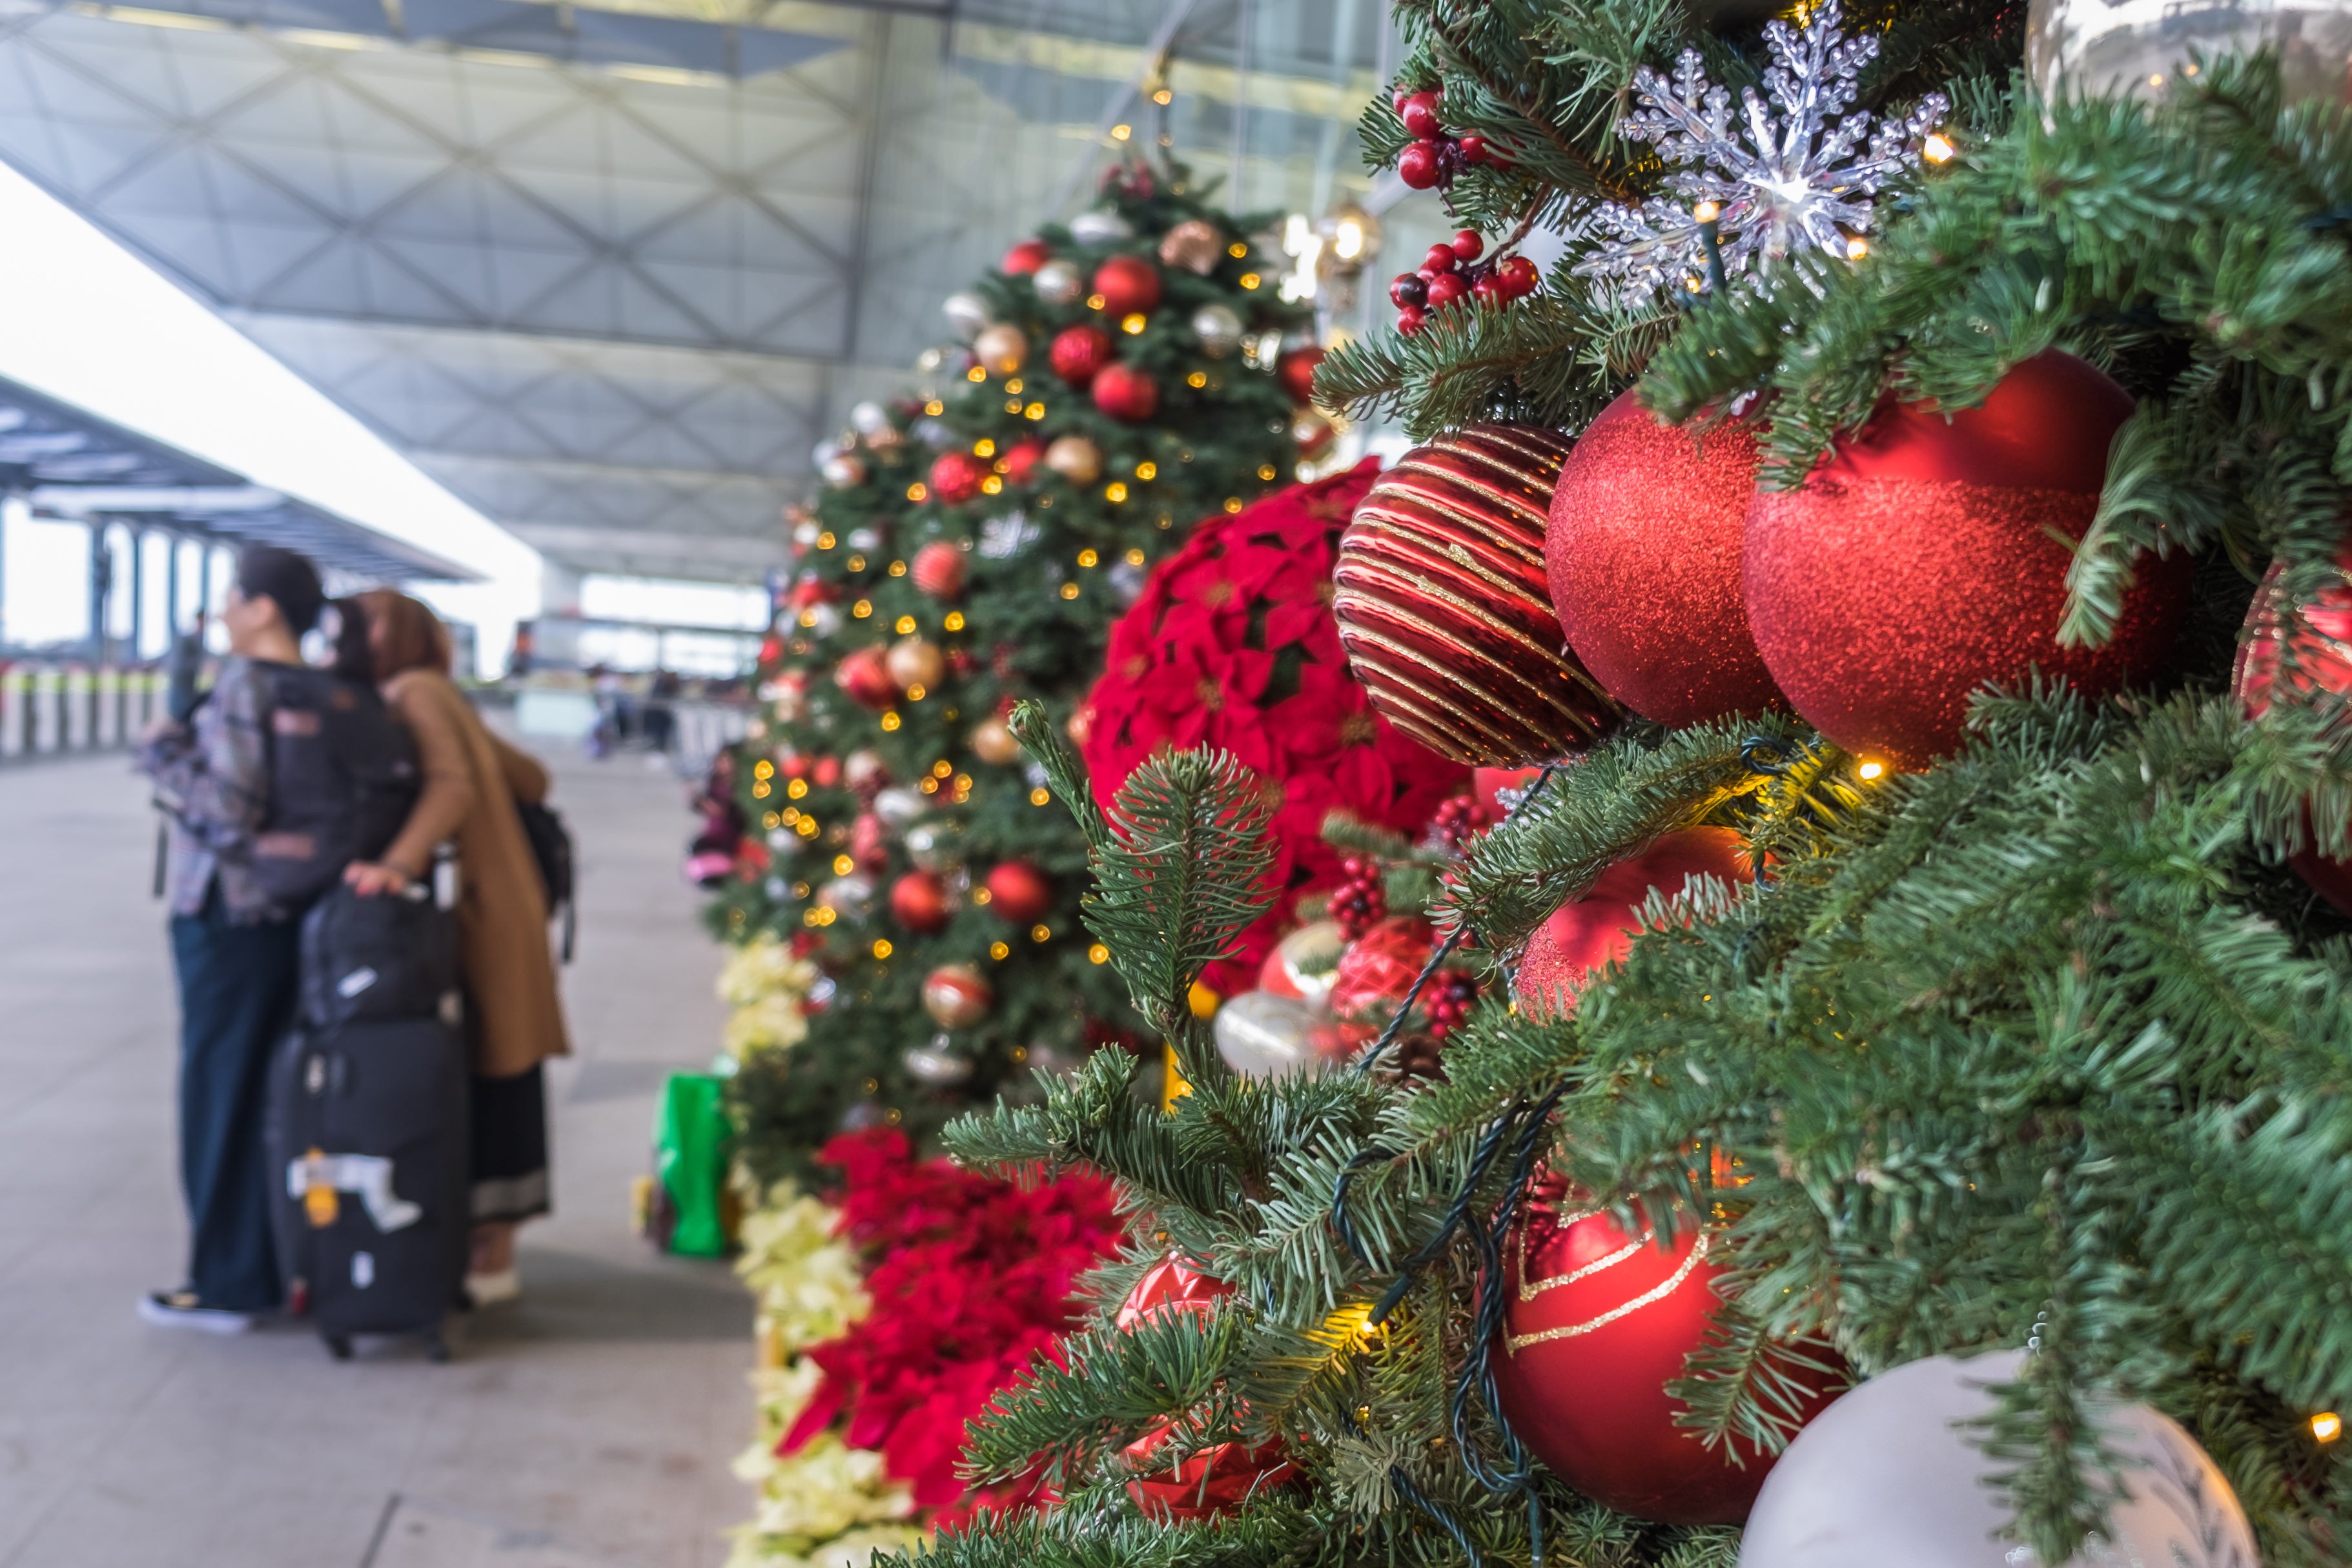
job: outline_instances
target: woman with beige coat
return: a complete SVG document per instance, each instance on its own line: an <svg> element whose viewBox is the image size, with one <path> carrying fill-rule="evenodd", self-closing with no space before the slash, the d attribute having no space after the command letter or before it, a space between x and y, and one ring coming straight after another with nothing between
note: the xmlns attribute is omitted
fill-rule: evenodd
<svg viewBox="0 0 2352 1568"><path fill-rule="evenodd" d="M467 1289L478 1306L510 1299L520 1291L514 1240L520 1223L551 1209L543 1062L570 1050L557 989L544 886L514 802L543 800L550 782L539 762L492 735L450 678L451 643L445 627L425 605L391 590L373 590L338 602L343 620L337 662L352 678L371 678L415 739L425 781L406 824L378 861L349 866L344 878L362 894L395 890L429 875L437 845L455 841L460 889L455 913L473 1058L473 1242Z"/></svg>

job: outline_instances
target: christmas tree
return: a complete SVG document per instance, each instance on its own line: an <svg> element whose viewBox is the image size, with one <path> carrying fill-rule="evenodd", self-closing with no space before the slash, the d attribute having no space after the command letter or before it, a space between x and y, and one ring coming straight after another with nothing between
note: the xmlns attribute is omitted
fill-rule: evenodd
<svg viewBox="0 0 2352 1568"><path fill-rule="evenodd" d="M1820 6L1793 20L1642 0L1408 0L1396 92L1363 122L1372 158L1448 201L1465 232L1393 285L1400 328L1336 352L1317 380L1327 402L1394 411L1430 446L1399 470L1423 495L1483 451L1549 504L1540 569L1563 643L1511 635L1527 588L1499 564L1475 588L1442 587L1472 547L1362 507L1337 571L1341 632L1376 703L1456 758L1512 766L1505 817L1442 873L1429 973L1468 966L1489 992L1444 1041L1435 1079L1395 1069L1415 1008L1343 1068L1272 1079L1235 1072L1184 998L1263 904L1265 803L1245 767L1207 750L1145 760L1107 810L1043 713L1013 722L1086 831L1097 882L1084 917L1192 1087L1171 1107L1139 1104L1119 1058L949 1132L960 1157L992 1168L1091 1168L1118 1182L1135 1216L1129 1258L1099 1277L1097 1318L975 1424L968 1462L981 1479L1047 1471L1061 1507L941 1541L950 1563L1544 1563L1684 1567L2154 1563L2314 1568L2352 1558L2352 1469L2339 1416L2352 1393L2352 560L2345 488L2352 482L2352 120L2304 38L2280 55L2177 55L2096 92L2058 67L2099 59L2100 7L2037 6L2036 79L2022 78L2025 11L2007 5ZM1598 739L1555 727L1548 757L1480 716L1513 684L1564 692L1597 683L1623 712ZM1454 509L1478 540L1510 542L1504 509ZM1539 228L1567 240L1539 281L1518 249Z"/></svg>
<svg viewBox="0 0 2352 1568"><path fill-rule="evenodd" d="M792 518L795 570L762 673L773 712L742 751L738 770L755 837L711 913L715 927L739 942L761 934L790 940L822 973L805 1001L806 1039L744 1055L731 1089L751 1172L762 1182L807 1172L809 1155L846 1125L897 1124L921 1142L959 1107L1031 1084L1026 1068L1066 1069L1104 1041L1134 1038L1127 1002L1076 917L1085 850L1003 724L1016 696L1035 697L1068 724L1100 666L1108 624L1199 518L1238 511L1331 438L1329 423L1302 406L1316 352L1255 235L1265 224L1213 210L1181 168L1132 163L1113 172L1097 208L1014 246L1001 267L946 306L965 343L925 357L929 383L900 403L861 405L855 431L825 456L826 490Z"/></svg>

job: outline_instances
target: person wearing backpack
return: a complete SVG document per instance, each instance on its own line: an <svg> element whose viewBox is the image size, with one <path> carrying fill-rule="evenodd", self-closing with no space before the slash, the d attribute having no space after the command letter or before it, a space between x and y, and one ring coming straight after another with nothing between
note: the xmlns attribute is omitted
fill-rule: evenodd
<svg viewBox="0 0 2352 1568"><path fill-rule="evenodd" d="M445 627L425 605L391 590L373 590L336 603L342 619L337 666L350 677L373 676L389 707L411 728L422 759L425 783L410 816L382 856L349 866L344 878L361 894L395 892L429 874L437 844L456 841L459 891L455 912L473 1055L473 1245L466 1287L476 1305L489 1305L520 1293L514 1240L520 1224L551 1209L543 1062L570 1051L549 941L550 895L522 812L541 807L550 781L538 761L493 736L450 678L452 645Z"/></svg>
<svg viewBox="0 0 2352 1568"><path fill-rule="evenodd" d="M182 1178L191 1233L185 1283L142 1298L141 1316L156 1324L234 1333L280 1304L261 1126L270 1052L291 1020L296 997L299 904L259 862L272 826L270 749L280 674L303 669L298 639L318 622L324 597L317 572L304 558L276 547L249 546L241 553L221 617L229 643L215 685L184 716L160 720L142 742L137 766L154 780L157 801L170 814L170 932L182 1013L179 1121Z"/></svg>

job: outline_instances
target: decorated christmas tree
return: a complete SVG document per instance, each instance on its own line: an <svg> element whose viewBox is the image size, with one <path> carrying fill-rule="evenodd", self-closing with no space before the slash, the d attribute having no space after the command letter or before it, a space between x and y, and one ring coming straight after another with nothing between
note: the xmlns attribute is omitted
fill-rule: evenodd
<svg viewBox="0 0 2352 1568"><path fill-rule="evenodd" d="M1317 353L1254 235L1265 224L1215 212L1180 168L1129 163L1112 172L1098 207L1014 246L1000 268L945 305L962 342L925 357L926 383L899 403L860 405L856 430L825 455L826 489L791 519L795 570L762 674L772 711L737 759L752 837L713 910L714 925L733 939L782 938L815 966L803 1040L744 1054L732 1087L749 1167L762 1181L806 1171L809 1155L844 1128L887 1123L923 1140L960 1106L1031 1086L1029 1069L1067 1069L1107 1040L1134 1041L1134 1018L1077 915L1085 849L1003 726L1016 696L1045 702L1058 723L1085 724L1079 700L1100 670L1108 625L1200 518L1235 513L1329 444L1332 426L1303 404Z"/></svg>
<svg viewBox="0 0 2352 1568"><path fill-rule="evenodd" d="M975 1479L1047 1474L1058 1509L976 1522L934 1550L951 1564L1562 1563L1719 1568L2156 1564L2315 1568L2352 1559L2352 539L2351 131L2336 31L2289 26L2276 53L2189 55L2121 8L1986 4L1822 5L1793 18L1646 0L1409 0L1396 91L1364 121L1372 158L1447 200L1464 232L1393 285L1399 328L1335 353L1317 381L1328 402L1394 412L1425 443L1360 504L1333 570L1338 634L1376 707L1482 783L1500 819L1448 856L1344 824L1341 971L1374 940L1371 904L1421 878L1435 940L1353 1056L1251 1054L1188 998L1270 903L1268 791L1233 747L1172 751L1092 780L1045 712L1012 720L1086 832L1095 883L1083 917L1190 1088L1163 1107L1114 1055L948 1135L971 1165L1108 1175L1134 1214L1128 1260L1102 1275L1094 1319L974 1425ZM1277 979L1308 1009L1329 1002L1306 951ZM1518 249L1538 229L1567 238L1541 277Z"/></svg>

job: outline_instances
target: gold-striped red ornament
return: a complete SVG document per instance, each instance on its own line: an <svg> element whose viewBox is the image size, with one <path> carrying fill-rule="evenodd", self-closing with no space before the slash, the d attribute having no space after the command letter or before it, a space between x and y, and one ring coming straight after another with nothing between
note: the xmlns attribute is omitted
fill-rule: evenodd
<svg viewBox="0 0 2352 1568"><path fill-rule="evenodd" d="M1495 768L1554 758L1614 727L1623 712L1566 648L1551 607L1542 549L1552 488L1573 442L1565 434L1537 426L1482 423L1411 451L1383 476L1355 509L1334 565L1334 611L1351 670L1388 720L1431 749L1457 761Z"/></svg>

